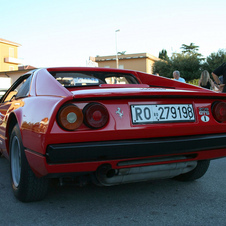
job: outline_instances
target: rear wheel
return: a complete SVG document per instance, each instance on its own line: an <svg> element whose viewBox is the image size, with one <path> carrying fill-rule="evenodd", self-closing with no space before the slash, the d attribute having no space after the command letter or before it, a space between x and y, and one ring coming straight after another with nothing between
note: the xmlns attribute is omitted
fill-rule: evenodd
<svg viewBox="0 0 226 226"><path fill-rule="evenodd" d="M16 198L23 202L27 202L36 201L43 199L47 193L48 189L48 179L44 178L37 178L31 169L26 158L24 148L22 142L19 126L15 125L12 131L10 138L10 162L11 178L13 191Z"/></svg>
<svg viewBox="0 0 226 226"><path fill-rule="evenodd" d="M207 172L210 162L210 160L200 160L202 161L198 161L197 166L191 171L187 173L179 175L173 178L174 179L180 181L192 181L200 178Z"/></svg>

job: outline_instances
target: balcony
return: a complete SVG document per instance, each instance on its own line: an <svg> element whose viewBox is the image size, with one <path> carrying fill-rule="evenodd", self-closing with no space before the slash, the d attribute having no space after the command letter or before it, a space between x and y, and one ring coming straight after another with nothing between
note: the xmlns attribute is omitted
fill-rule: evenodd
<svg viewBox="0 0 226 226"><path fill-rule="evenodd" d="M5 63L18 64L16 65L21 64L22 64L22 60L17 58L9 57L5 57L4 60Z"/></svg>

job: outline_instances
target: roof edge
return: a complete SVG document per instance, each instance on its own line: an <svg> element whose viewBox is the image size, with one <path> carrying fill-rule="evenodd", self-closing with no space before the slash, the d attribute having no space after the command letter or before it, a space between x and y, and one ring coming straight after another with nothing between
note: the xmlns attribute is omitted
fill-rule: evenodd
<svg viewBox="0 0 226 226"><path fill-rule="evenodd" d="M0 38L0 43L11 44L9 45L17 46L17 47L21 46L21 44L14 42L4 39Z"/></svg>

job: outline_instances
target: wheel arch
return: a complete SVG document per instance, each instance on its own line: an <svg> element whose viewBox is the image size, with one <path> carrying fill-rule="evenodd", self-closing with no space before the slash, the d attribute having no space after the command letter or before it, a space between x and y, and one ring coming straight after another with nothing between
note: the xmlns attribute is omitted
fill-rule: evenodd
<svg viewBox="0 0 226 226"><path fill-rule="evenodd" d="M14 127L18 122L18 120L15 114L13 113L11 113L8 119L8 120L6 128L6 137L7 137L6 141L6 145L8 156L9 154L9 148L10 138L12 131Z"/></svg>

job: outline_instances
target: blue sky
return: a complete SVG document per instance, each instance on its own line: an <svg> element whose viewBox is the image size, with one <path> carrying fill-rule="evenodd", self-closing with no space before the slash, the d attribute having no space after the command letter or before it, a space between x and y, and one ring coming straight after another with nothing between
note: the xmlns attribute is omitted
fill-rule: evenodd
<svg viewBox="0 0 226 226"><path fill-rule="evenodd" d="M12 0L8 1L1 1L0 28L0 38L16 42L22 45L19 49L19 58L23 59L24 64L29 64L37 67L60 66L85 66L89 56L104 55L114 55L116 51L115 42L115 30L120 29L117 35L118 51L126 51L127 54L132 53L141 53L146 52L158 57L159 51L165 48L170 56L173 52L181 52L180 45L193 43L199 46L199 52L205 57L211 53L216 52L220 49L226 49L226 31L225 27L226 9L226 0L220 0L211 1L197 0L184 1L180 0L110 0L42 0L37 1L29 0Z"/></svg>

